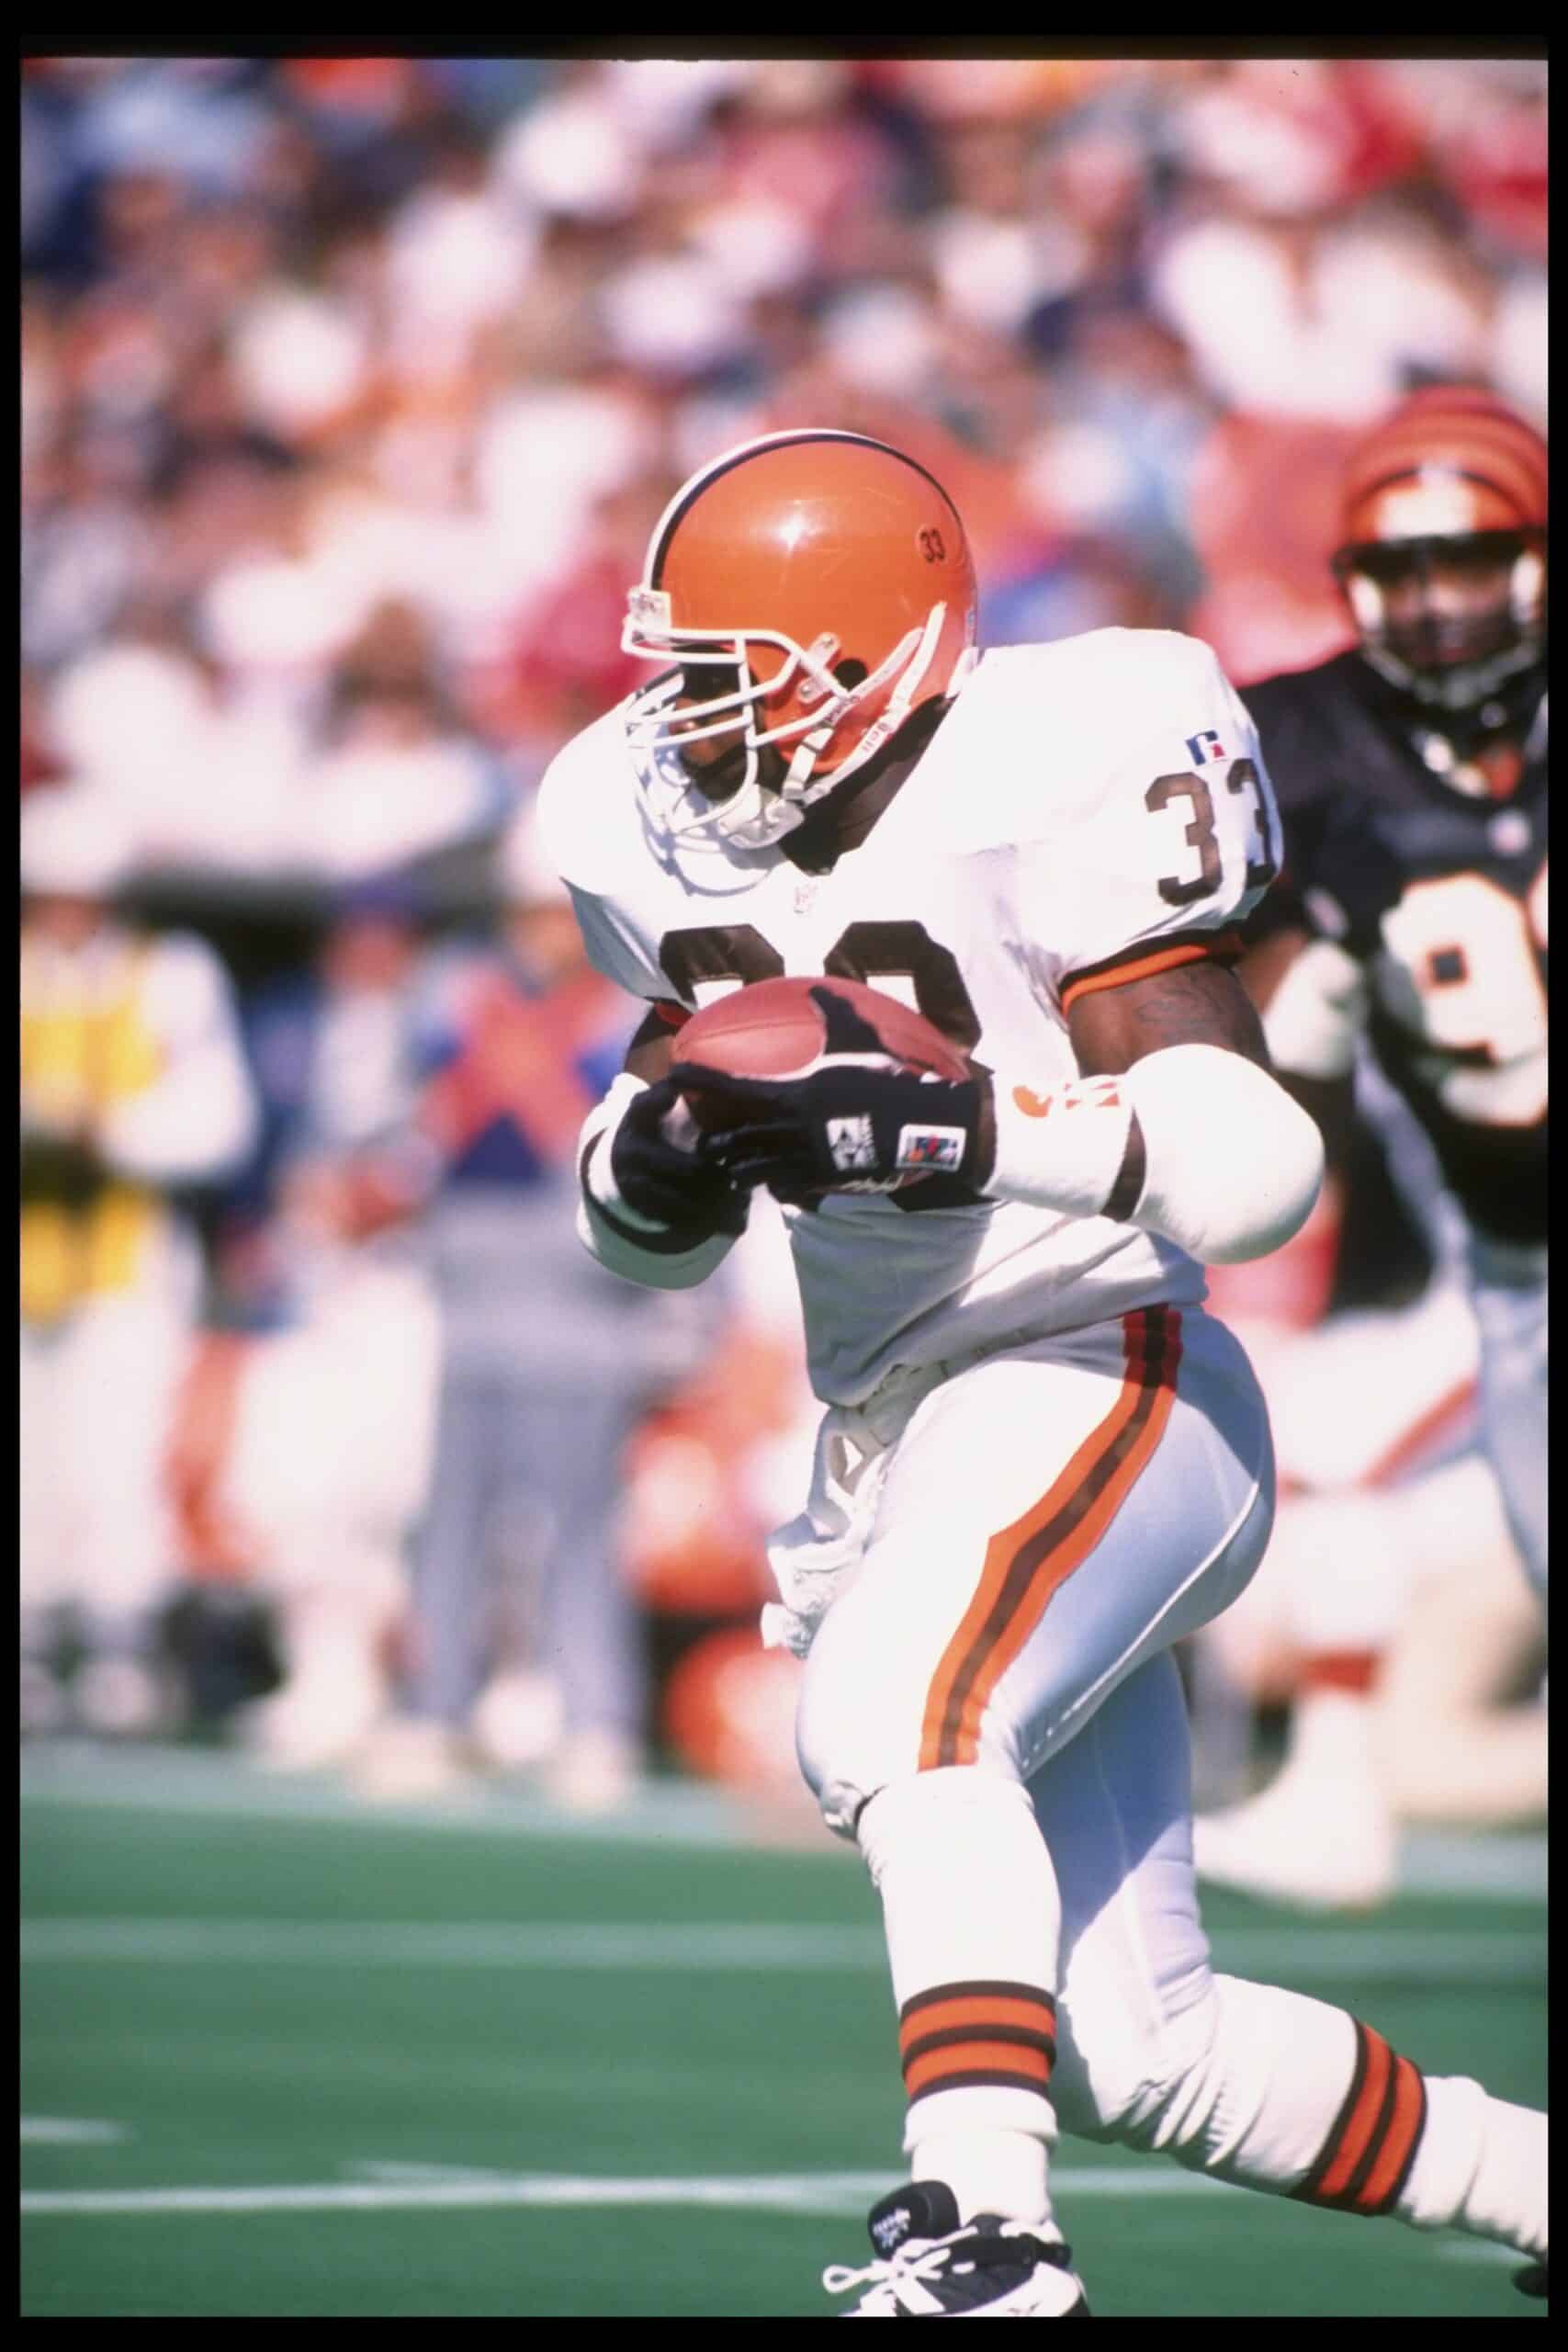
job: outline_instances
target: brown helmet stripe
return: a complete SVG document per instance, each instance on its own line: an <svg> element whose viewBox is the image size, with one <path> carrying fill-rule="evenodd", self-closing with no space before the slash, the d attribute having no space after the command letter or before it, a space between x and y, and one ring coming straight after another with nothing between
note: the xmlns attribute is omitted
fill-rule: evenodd
<svg viewBox="0 0 1568 2352"><path fill-rule="evenodd" d="M693 477L667 512L649 560L648 584L656 589L661 584L663 568L675 530L698 497L724 475L767 450L811 443L845 442L875 449L908 465L933 485L957 520L957 511L950 494L924 465L898 448L870 436L840 429L805 428L779 435L766 435L738 447Z"/></svg>

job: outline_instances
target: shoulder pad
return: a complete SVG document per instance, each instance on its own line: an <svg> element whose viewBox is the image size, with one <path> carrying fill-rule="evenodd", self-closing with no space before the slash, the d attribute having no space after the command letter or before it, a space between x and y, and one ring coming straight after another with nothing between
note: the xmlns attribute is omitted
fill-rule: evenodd
<svg viewBox="0 0 1568 2352"><path fill-rule="evenodd" d="M1235 695L1211 647L1198 639L1174 631L1107 628L1049 643L994 649L984 655L933 746L944 767L956 761L964 777L963 792L945 791L942 814L931 815L955 850L1037 840L1076 821L1131 763L1157 758L1162 728L1169 737L1168 767L1181 761L1183 728L1211 724L1213 712L1235 707Z"/></svg>
<svg viewBox="0 0 1568 2352"><path fill-rule="evenodd" d="M570 740L553 758L538 787L537 816L545 849L564 879L580 889L599 893L611 889L635 861L642 842L635 778L626 736L624 705L617 705Z"/></svg>

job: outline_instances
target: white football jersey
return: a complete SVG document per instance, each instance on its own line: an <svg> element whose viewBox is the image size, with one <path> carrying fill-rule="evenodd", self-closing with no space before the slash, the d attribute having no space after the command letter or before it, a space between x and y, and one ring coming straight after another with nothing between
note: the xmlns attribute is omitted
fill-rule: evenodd
<svg viewBox="0 0 1568 2352"><path fill-rule="evenodd" d="M864 842L821 876L804 873L779 848L744 853L707 838L661 839L645 823L621 705L567 744L545 777L539 816L598 968L636 995L696 1010L735 987L774 975L851 977L904 1000L1008 1081L1043 1090L1077 1076L1064 997L1113 971L1124 978L1209 952L1204 939L1247 915L1272 877L1280 835L1253 725L1209 648L1176 632L1107 629L1051 644L995 650L983 655L916 767ZM1201 1270L1176 1246L1125 1224L977 1198L955 1180L930 1177L895 1195L837 1193L812 1210L787 1209L814 1389L828 1403L861 1403L897 1367L923 1365L1094 1322L1156 1302L1197 1303L1205 1295Z"/></svg>

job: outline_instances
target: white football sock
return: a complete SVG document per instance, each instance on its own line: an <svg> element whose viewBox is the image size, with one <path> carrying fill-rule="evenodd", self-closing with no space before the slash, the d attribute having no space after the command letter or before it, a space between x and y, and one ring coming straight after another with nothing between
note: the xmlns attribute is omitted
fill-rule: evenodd
<svg viewBox="0 0 1568 2352"><path fill-rule="evenodd" d="M1061 1912L1055 1874L1024 1787L978 1768L960 1767L921 1772L881 1790L862 1812L856 1836L880 1894L910 2102L905 2141L914 2177L946 2180L965 2220L985 2211L1042 2225L1052 2233L1046 2173L1056 2121L1046 2090L1054 2048L1054 1985Z"/></svg>
<svg viewBox="0 0 1568 2352"><path fill-rule="evenodd" d="M1420 2228L1454 2227L1511 2246L1525 2254L1545 2257L1548 2246L1548 2119L1545 2113L1492 2098L1472 2078L1427 2076L1427 2118L1411 2171L1395 2208L1401 2218Z"/></svg>

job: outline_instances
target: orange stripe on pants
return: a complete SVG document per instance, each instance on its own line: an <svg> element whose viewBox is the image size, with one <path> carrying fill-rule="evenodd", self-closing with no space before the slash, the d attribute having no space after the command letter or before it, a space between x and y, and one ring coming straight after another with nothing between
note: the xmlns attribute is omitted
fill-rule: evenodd
<svg viewBox="0 0 1568 2352"><path fill-rule="evenodd" d="M1122 1317L1126 1372L1114 1404L1037 1504L990 1540L976 1594L931 1681L923 1719L919 1770L975 1762L984 1712L999 1680L1039 1624L1051 1598L1105 1533L1157 1445L1169 1419L1180 1355L1180 1316L1175 1309L1155 1306Z"/></svg>

